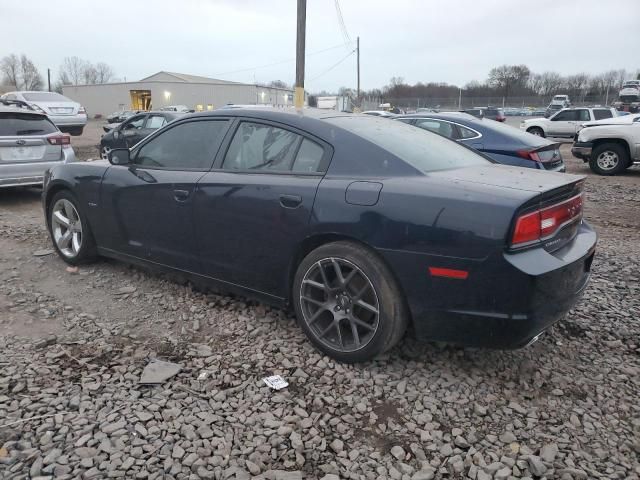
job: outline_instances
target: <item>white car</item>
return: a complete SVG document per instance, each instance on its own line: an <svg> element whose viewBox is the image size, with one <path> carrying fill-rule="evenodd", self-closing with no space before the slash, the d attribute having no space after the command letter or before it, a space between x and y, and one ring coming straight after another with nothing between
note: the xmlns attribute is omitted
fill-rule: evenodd
<svg viewBox="0 0 640 480"><path fill-rule="evenodd" d="M591 170L600 175L613 175L621 172L635 164L640 164L640 114L635 114L612 119L586 123L579 133L578 137L572 148L572 154L577 158L589 163Z"/></svg>
<svg viewBox="0 0 640 480"><path fill-rule="evenodd" d="M561 105L564 107L569 107L571 104L570 100L568 95L555 95L550 103L554 105Z"/></svg>
<svg viewBox="0 0 640 480"><path fill-rule="evenodd" d="M49 118L61 131L69 133L74 136L81 135L87 122L87 112L80 104L62 95L55 92L37 91L16 91L6 93L0 98L5 100L20 101L27 103L34 111L46 114Z"/></svg>
<svg viewBox="0 0 640 480"><path fill-rule="evenodd" d="M580 129L583 123L596 120L617 117L616 109L604 107L574 107L572 108L566 108L561 110L549 118L540 118L523 120L520 125L520 129L532 134L545 137L575 138L576 134Z"/></svg>

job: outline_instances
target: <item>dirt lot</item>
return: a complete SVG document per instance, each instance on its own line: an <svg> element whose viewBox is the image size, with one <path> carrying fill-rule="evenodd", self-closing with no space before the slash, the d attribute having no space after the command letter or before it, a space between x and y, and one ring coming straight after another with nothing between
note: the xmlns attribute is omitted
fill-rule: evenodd
<svg viewBox="0 0 640 480"><path fill-rule="evenodd" d="M464 349L405 340L387 356L361 366L341 366L313 350L288 313L238 298L202 293L173 280L116 262L102 261L73 273L50 250L36 189L0 190L0 478L131 478L148 479L247 478L288 479L311 478L393 479L474 478L639 479L640 467L640 168L614 178L596 177L564 147L562 151L572 173L588 175L586 216L600 234L592 281L581 303L540 341L521 351L503 352ZM152 357L177 362L183 370L161 386L143 386L138 383L142 371ZM100 126L96 121L74 143L81 159L96 154ZM282 374L291 384L279 392L270 391L260 380L268 374Z"/></svg>

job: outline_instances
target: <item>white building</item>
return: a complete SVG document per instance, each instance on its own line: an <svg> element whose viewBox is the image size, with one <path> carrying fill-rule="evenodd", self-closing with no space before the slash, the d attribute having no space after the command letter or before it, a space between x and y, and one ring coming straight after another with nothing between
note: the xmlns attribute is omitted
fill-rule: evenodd
<svg viewBox="0 0 640 480"><path fill-rule="evenodd" d="M240 83L191 75L162 71L138 81L90 85L63 85L63 95L78 102L86 108L90 116L100 115L105 116L115 111L124 110L149 110L171 105L185 105L189 108L198 111L215 109L230 103L237 104L264 104L276 106L291 106L293 102L293 90Z"/></svg>

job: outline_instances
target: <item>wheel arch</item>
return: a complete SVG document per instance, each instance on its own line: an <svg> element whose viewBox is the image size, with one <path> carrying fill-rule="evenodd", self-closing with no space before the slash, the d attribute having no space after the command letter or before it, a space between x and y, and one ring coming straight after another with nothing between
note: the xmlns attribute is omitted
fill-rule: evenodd
<svg viewBox="0 0 640 480"><path fill-rule="evenodd" d="M627 155L627 159L632 162L629 143L623 138L598 138L600 139L593 140L592 151L598 147L604 144L610 143L619 145L624 148Z"/></svg>
<svg viewBox="0 0 640 480"><path fill-rule="evenodd" d="M406 308L407 315L409 316L407 324L412 327L413 321L411 311L402 284L384 256L380 255L372 246L358 238L339 233L316 233L306 238L298 245L290 262L287 274L286 297L285 301L288 306L292 305L293 290L294 278L298 267L304 258L312 251L326 244L341 241L347 241L358 245L368 250L380 260L388 269L397 285Z"/></svg>

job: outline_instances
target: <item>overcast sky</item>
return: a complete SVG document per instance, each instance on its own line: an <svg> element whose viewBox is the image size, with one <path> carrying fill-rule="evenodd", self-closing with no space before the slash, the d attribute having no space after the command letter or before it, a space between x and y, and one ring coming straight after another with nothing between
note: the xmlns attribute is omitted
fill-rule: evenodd
<svg viewBox="0 0 640 480"><path fill-rule="evenodd" d="M555 70L563 74L583 72L593 73L622 68L634 71L640 68L640 28L640 0L339 0L347 34L353 43L346 45L345 33L340 28L334 0L307 0L307 51L306 86L309 91L334 90L341 86L356 87L356 57L348 54L354 49L356 36L361 37L361 85L363 89L383 87L393 75L402 77L409 83L434 81L462 85L472 80L484 80L492 66L525 63L533 71ZM77 56L93 62L103 61L111 65L120 79L137 80L161 70L180 72L244 82L266 82L277 79L293 84L295 73L296 0L57 0L1 0L0 57L12 53L26 53L45 74L48 66L55 76L64 56ZM326 70L347 57L330 71Z"/></svg>

